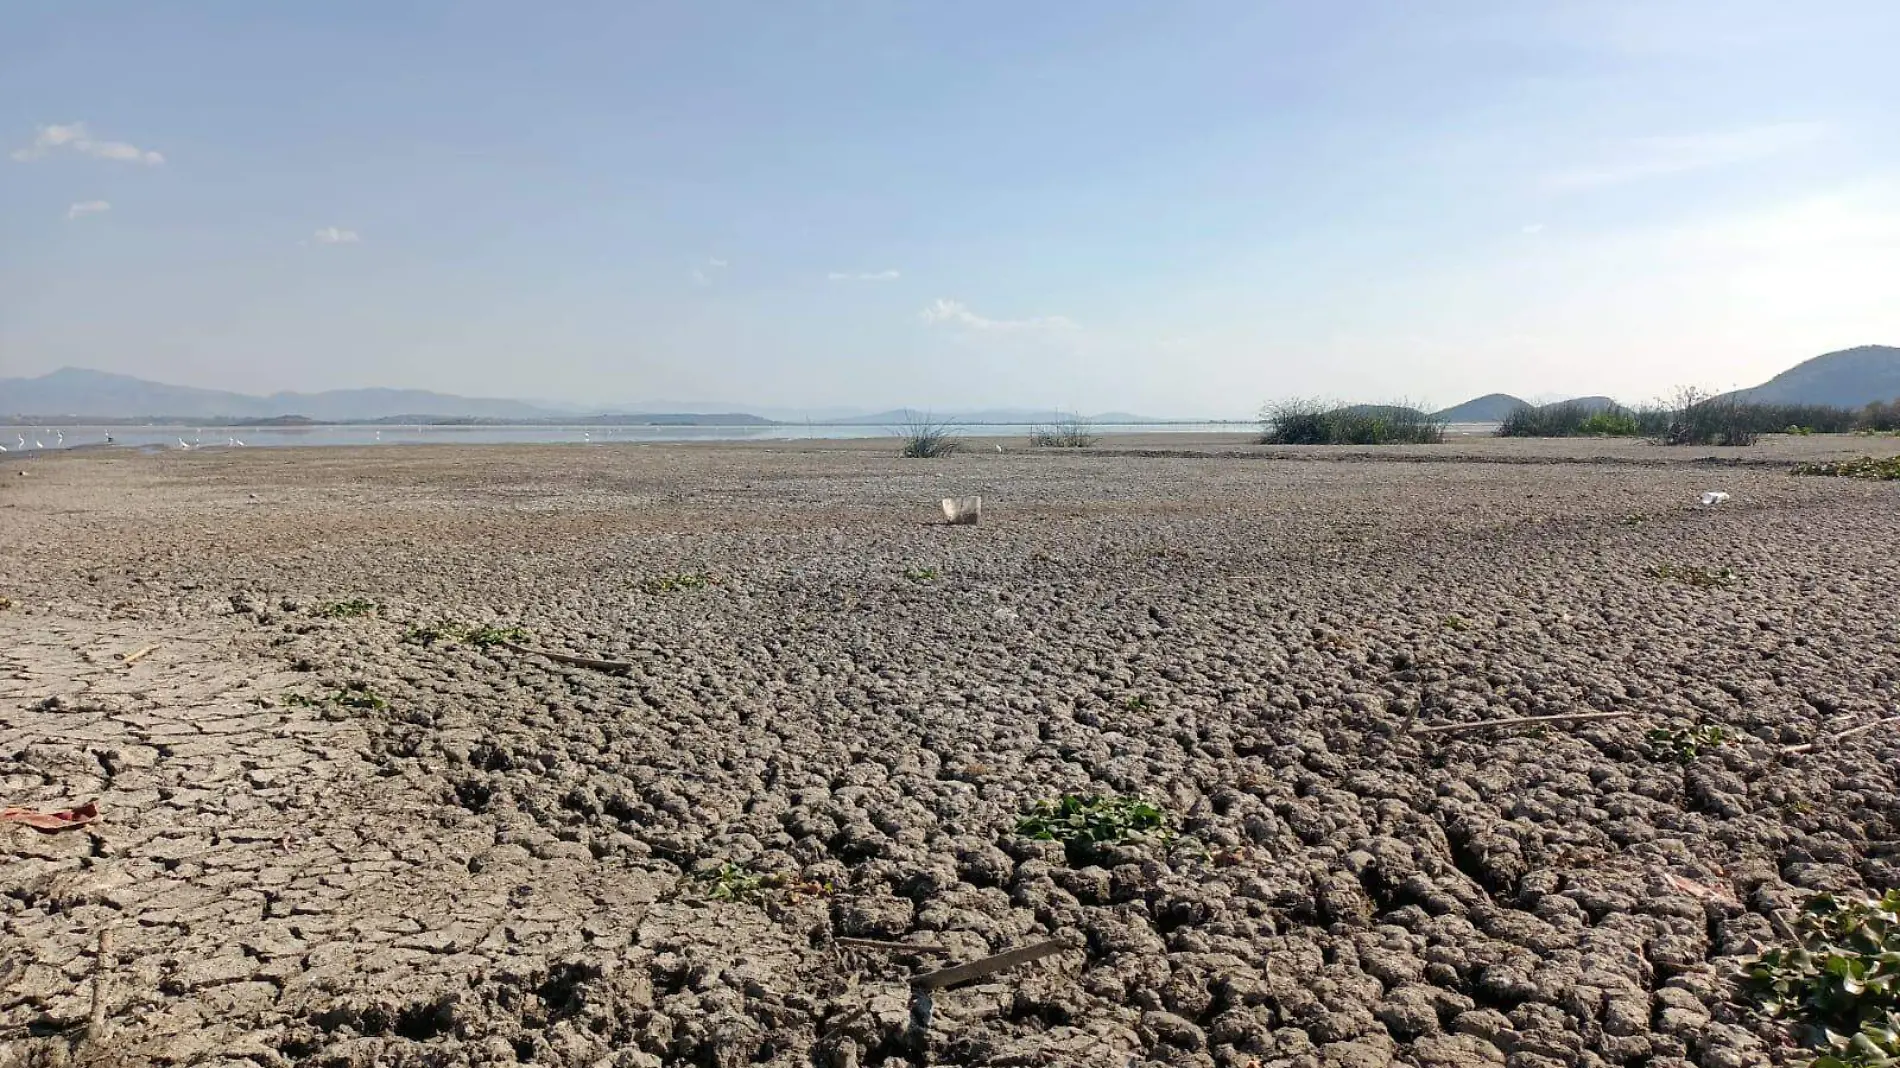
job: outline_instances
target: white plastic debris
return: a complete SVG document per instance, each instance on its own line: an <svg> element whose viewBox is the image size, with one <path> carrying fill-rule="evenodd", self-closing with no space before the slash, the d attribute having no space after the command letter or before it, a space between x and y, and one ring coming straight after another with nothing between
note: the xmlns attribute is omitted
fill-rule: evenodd
<svg viewBox="0 0 1900 1068"><path fill-rule="evenodd" d="M1721 504L1730 499L1730 494L1720 491L1708 491L1700 494L1700 503L1705 506L1713 506Z"/></svg>
<svg viewBox="0 0 1900 1068"><path fill-rule="evenodd" d="M941 505L947 523L954 525L977 525L979 521L982 501L980 495L971 497L943 498Z"/></svg>

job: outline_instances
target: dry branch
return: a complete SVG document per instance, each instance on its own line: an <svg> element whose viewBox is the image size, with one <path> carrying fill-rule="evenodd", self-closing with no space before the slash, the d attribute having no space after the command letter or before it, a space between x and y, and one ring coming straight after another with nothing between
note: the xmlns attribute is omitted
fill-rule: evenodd
<svg viewBox="0 0 1900 1068"><path fill-rule="evenodd" d="M1068 943L1060 939L1052 939L924 974L911 979L913 989L934 990L983 977L996 972L1038 960L1069 948Z"/></svg>
<svg viewBox="0 0 1900 1068"><path fill-rule="evenodd" d="M926 944L916 945L907 943L855 937L839 937L834 940L836 944L842 947L925 954L940 954L947 953L948 949L941 946Z"/></svg>
<svg viewBox="0 0 1900 1068"><path fill-rule="evenodd" d="M86 1034L87 1041L95 1047L101 1044L107 1039L107 1008L109 997L109 974L112 967L112 931L109 926L98 931L97 948L92 974L90 1011Z"/></svg>
<svg viewBox="0 0 1900 1068"><path fill-rule="evenodd" d="M1811 752L1824 745L1834 743L1861 734L1869 732L1885 725L1900 724L1900 716L1885 718L1832 734L1825 739L1787 747L1782 750L1785 755L1797 755Z"/></svg>
<svg viewBox="0 0 1900 1068"><path fill-rule="evenodd" d="M1514 717L1468 723L1430 725L1410 729L1413 734L1442 733L1455 733L1505 727L1591 721L1624 718L1636 715L1636 711L1611 711L1539 716Z"/></svg>
<svg viewBox="0 0 1900 1068"><path fill-rule="evenodd" d="M601 671L613 672L630 671L636 666L630 662L597 659L533 648L504 640L496 643L520 654L540 657L554 662Z"/></svg>
<svg viewBox="0 0 1900 1068"><path fill-rule="evenodd" d="M159 646L155 644L146 646L122 657L122 663L128 666L149 655L157 650Z"/></svg>

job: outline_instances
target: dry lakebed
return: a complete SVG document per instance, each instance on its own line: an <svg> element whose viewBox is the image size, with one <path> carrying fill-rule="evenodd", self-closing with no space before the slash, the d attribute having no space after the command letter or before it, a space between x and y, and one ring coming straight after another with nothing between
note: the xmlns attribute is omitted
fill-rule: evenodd
<svg viewBox="0 0 1900 1068"><path fill-rule="evenodd" d="M980 445L944 459L900 459L891 443L91 451L10 462L0 475L0 806L50 814L96 801L97 819L62 830L0 822L0 1065L1175 1065L1229 1068L1742 1068L1810 1063L1795 1018L1771 1016L1742 980L1747 960L1790 939L1803 906L1822 891L1864 899L1900 886L1900 725L1889 724L1900 688L1900 483L1792 476L1795 461L1897 452L1895 439L1774 437L1749 450L1473 439L1398 449L1266 448L1228 439L1156 434L1073 451ZM944 525L939 498L982 495L980 525Z"/></svg>

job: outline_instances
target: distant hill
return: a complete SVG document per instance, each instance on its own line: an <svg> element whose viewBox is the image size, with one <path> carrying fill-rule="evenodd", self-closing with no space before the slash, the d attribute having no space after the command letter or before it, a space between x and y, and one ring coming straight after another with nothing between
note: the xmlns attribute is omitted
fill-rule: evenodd
<svg viewBox="0 0 1900 1068"><path fill-rule="evenodd" d="M1621 406L1614 398L1600 395L1593 395L1584 397L1573 398L1541 406L1546 408L1564 405L1594 413Z"/></svg>
<svg viewBox="0 0 1900 1068"><path fill-rule="evenodd" d="M742 426L795 425L822 420L776 408L784 417L778 420L737 410L739 406L657 403L588 409L503 399L475 398L419 390L355 389L307 393L283 392L263 396L171 385L130 376L77 368L66 368L35 378L0 379L0 421L23 417L46 421L101 421L331 423L580 423L628 426ZM971 425L1056 423L1074 415L1046 410L1005 409L945 414L901 409L871 414L857 413L830 420L831 424L899 427L920 419ZM1093 423L1158 423L1166 421L1118 412L1085 418ZM813 411L812 415L843 414L843 409Z"/></svg>
<svg viewBox="0 0 1900 1068"><path fill-rule="evenodd" d="M1500 422L1513 411L1521 407L1528 406L1528 402L1511 395L1494 392L1431 414L1436 419L1452 423Z"/></svg>
<svg viewBox="0 0 1900 1068"><path fill-rule="evenodd" d="M1421 410L1401 405L1381 404L1353 404L1333 410L1343 414L1372 416L1395 417L1416 420L1431 418Z"/></svg>
<svg viewBox="0 0 1900 1068"><path fill-rule="evenodd" d="M126 418L159 416L212 420L300 416L317 421L370 420L393 416L468 417L507 419L557 418L564 414L516 401L462 397L419 390L365 389L260 396L163 384L128 376L75 368L65 368L37 378L0 379L0 413L12 415Z"/></svg>
<svg viewBox="0 0 1900 1068"><path fill-rule="evenodd" d="M1740 399L1756 403L1810 404L1857 408L1876 401L1885 402L1900 398L1900 348L1878 345L1867 345L1821 355L1803 362L1777 375L1761 385L1732 394Z"/></svg>

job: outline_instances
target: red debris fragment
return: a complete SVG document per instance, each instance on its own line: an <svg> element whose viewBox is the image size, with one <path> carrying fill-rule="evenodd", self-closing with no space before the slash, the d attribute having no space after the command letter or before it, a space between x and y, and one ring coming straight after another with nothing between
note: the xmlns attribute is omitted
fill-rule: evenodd
<svg viewBox="0 0 1900 1068"><path fill-rule="evenodd" d="M52 812L43 812L17 807L0 808L0 822L10 822L19 823L44 833L51 833L85 826L97 820L100 816L96 802L88 802L78 807Z"/></svg>

